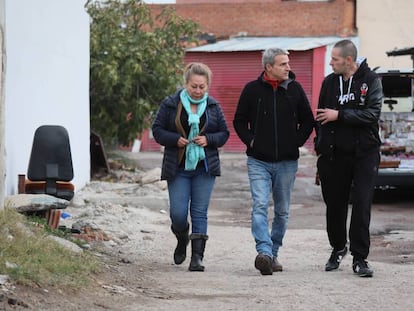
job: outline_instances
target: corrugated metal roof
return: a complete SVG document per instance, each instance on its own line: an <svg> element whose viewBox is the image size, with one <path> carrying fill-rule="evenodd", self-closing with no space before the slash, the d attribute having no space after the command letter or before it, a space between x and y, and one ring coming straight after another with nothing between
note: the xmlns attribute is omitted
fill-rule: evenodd
<svg viewBox="0 0 414 311"><path fill-rule="evenodd" d="M327 45L331 45L344 38L342 37L330 36L328 37L238 37L227 40L219 41L215 43L187 49L186 52L223 52L246 51L259 51L275 47L295 51L303 51Z"/></svg>

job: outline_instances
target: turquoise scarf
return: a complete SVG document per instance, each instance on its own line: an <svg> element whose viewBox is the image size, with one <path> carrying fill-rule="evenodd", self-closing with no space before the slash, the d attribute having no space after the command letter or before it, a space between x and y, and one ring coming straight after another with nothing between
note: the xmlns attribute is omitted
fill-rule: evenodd
<svg viewBox="0 0 414 311"><path fill-rule="evenodd" d="M195 170L199 161L205 159L205 155L204 148L191 141L199 134L200 129L199 128L200 118L205 111L206 110L208 94L207 91L204 95L203 98L199 100L192 99L185 88L180 94L180 98L183 106L188 114L188 121L190 128L188 139L190 142L186 147L185 170ZM192 113L190 103L198 105L196 113Z"/></svg>

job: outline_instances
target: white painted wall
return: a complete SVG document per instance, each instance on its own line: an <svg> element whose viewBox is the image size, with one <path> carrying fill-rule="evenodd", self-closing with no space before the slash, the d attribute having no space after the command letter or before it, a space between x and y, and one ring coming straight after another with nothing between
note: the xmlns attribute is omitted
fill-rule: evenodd
<svg viewBox="0 0 414 311"><path fill-rule="evenodd" d="M4 79L3 56L4 51L3 40L3 26L1 22L2 20L1 12L4 12L3 3L0 3L0 210L2 207L2 203L4 199L5 183L5 161L4 128L4 85L3 87Z"/></svg>
<svg viewBox="0 0 414 311"><path fill-rule="evenodd" d="M399 49L411 47L414 47L414 38L413 34L414 24L414 0L357 0L357 18L358 32L360 39L360 55L367 57L368 63L372 69L377 66L385 68L413 68L413 60L408 56L387 56L386 52L395 48Z"/></svg>
<svg viewBox="0 0 414 311"><path fill-rule="evenodd" d="M89 17L84 8L85 0L0 0L0 8L4 8L3 17L5 49L7 54L4 93L5 121L6 171L5 193L8 195L17 193L17 174L26 174L35 130L41 125L52 124L64 126L69 132L75 176L73 182L78 190L90 180L89 74Z"/></svg>

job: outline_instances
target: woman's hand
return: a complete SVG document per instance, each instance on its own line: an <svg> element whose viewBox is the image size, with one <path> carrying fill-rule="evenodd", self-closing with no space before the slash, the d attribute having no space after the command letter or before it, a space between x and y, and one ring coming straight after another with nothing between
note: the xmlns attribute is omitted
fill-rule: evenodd
<svg viewBox="0 0 414 311"><path fill-rule="evenodd" d="M193 142L202 147L206 147L207 145L207 140L206 136L196 136L195 138L194 136Z"/></svg>
<svg viewBox="0 0 414 311"><path fill-rule="evenodd" d="M181 136L177 142L177 146L181 148L185 147L189 142L186 138L182 137Z"/></svg>
<svg viewBox="0 0 414 311"><path fill-rule="evenodd" d="M195 136L192 142L202 147L206 147L207 145L207 140L206 136ZM185 147L186 145L190 143L186 138L182 137L180 137L177 143L177 146L181 148Z"/></svg>

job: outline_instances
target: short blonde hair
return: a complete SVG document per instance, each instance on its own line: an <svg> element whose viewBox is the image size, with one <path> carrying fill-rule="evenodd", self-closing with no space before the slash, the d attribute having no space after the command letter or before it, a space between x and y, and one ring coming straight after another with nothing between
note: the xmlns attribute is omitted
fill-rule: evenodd
<svg viewBox="0 0 414 311"><path fill-rule="evenodd" d="M205 76L207 80L208 85L210 86L211 81L212 73L209 67L206 65L202 63L198 62L193 62L186 65L184 71L184 81L186 85L189 81L191 76L195 74L198 75Z"/></svg>

